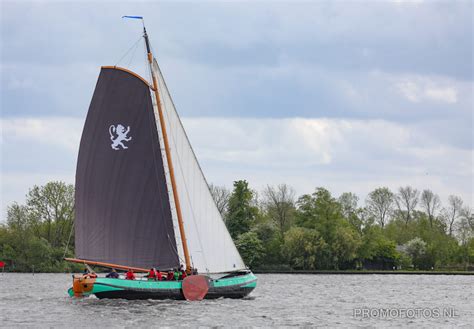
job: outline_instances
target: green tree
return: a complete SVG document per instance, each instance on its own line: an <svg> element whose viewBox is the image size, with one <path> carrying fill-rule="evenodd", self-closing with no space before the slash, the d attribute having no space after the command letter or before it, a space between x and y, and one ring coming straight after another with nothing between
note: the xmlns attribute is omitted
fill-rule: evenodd
<svg viewBox="0 0 474 329"><path fill-rule="evenodd" d="M283 253L283 239L279 233L279 229L278 229L273 221L267 218L268 219L256 224L253 230L261 241L264 247L264 252L265 256L262 260L261 264L266 266L269 265L269 267L284 267L285 261Z"/></svg>
<svg viewBox="0 0 474 329"><path fill-rule="evenodd" d="M53 247L57 247L62 246L69 236L73 224L74 208L74 186L66 184L62 182L50 182L43 186L34 186L29 192L27 196L26 205L29 214L36 223L43 223L42 227L46 230L40 233L42 237L46 239Z"/></svg>
<svg viewBox="0 0 474 329"><path fill-rule="evenodd" d="M358 208L358 203L359 199L354 193L346 192L341 194L341 195L338 199L338 201L341 206L342 213L345 219L360 233L364 224L364 218L363 218L365 209L361 208Z"/></svg>
<svg viewBox="0 0 474 329"><path fill-rule="evenodd" d="M258 236L255 232L247 232L239 235L238 239L236 241L236 245L243 259L247 266L254 268L260 265L264 254L264 248L262 243Z"/></svg>
<svg viewBox="0 0 474 329"><path fill-rule="evenodd" d="M404 246L405 251L411 258L416 269L417 268L422 268L424 267L427 251L427 243L420 238L418 237L417 237L407 242Z"/></svg>
<svg viewBox="0 0 474 329"><path fill-rule="evenodd" d="M249 187L247 181L244 180L234 181L234 188L228 202L227 221L226 220L227 227L231 235L236 240L240 234L248 232L250 230L256 219L258 214L258 208L253 204L254 192Z"/></svg>
<svg viewBox="0 0 474 329"><path fill-rule="evenodd" d="M72 185L67 185L62 182L50 182L43 186L34 186L28 193L25 206L14 203L8 207L6 224L2 225L0 231L0 257L7 262L8 269L16 271L55 271L64 270L64 263L62 259L66 245L71 237L71 248L67 256L73 251L73 242L72 231L74 216L74 189Z"/></svg>
<svg viewBox="0 0 474 329"><path fill-rule="evenodd" d="M375 226L370 226L364 229L364 232L360 246L357 252L357 256L361 263L369 267L383 269L391 269L399 263L400 255L396 249L396 243L393 241L385 237L382 228L379 226L373 225Z"/></svg>
<svg viewBox="0 0 474 329"><path fill-rule="evenodd" d="M319 231L326 241L333 241L334 239L337 225L343 218L341 206L331 195L329 191L323 188L317 188L316 192L311 195L304 195L297 201L298 209L297 222L298 226L317 229Z"/></svg>
<svg viewBox="0 0 474 329"><path fill-rule="evenodd" d="M293 227L285 233L284 242L284 252L288 262L292 268L296 269L313 270L319 268L323 268L325 264L319 263L328 257L323 253L327 252L326 244L324 240L316 230L299 227Z"/></svg>
<svg viewBox="0 0 474 329"><path fill-rule="evenodd" d="M349 218L354 214L357 212L359 198L354 193L350 192L346 192L341 194L341 195L338 199L339 204L341 205L342 211L343 214L345 218Z"/></svg>
<svg viewBox="0 0 474 329"><path fill-rule="evenodd" d="M357 254L357 250L361 244L361 240L359 235L354 230L351 226L346 223L342 223L342 225L339 225L336 230L335 239L331 246L331 251L333 255L333 263L332 267L335 269L346 269L354 267L353 262L356 258Z"/></svg>
<svg viewBox="0 0 474 329"><path fill-rule="evenodd" d="M353 260L357 256L355 252L360 242L359 235L350 223L344 218L341 205L336 199L332 197L329 191L323 188L317 188L316 192L311 195L303 195L298 201L297 225L302 227L316 230L325 242L325 250L321 253L321 257L318 261L322 269L337 269L341 267L346 267L348 262Z"/></svg>

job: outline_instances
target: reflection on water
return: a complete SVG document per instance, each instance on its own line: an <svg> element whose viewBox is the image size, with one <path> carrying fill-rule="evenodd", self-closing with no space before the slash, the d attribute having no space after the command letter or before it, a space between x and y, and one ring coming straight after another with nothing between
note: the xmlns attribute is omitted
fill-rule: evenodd
<svg viewBox="0 0 474 329"><path fill-rule="evenodd" d="M7 327L27 325L32 326L78 327L83 326L174 326L178 325L203 326L332 326L383 327L392 326L429 327L464 326L468 329L474 322L474 276L354 275L259 275L258 286L250 296L240 300L224 299L206 300L199 302L146 300L142 301L112 300L100 300L94 297L81 299L71 298L66 294L71 282L71 276L66 274L0 274L0 324ZM439 309L441 313L446 309L454 310L453 316L436 316ZM420 314L413 315L416 310Z"/></svg>

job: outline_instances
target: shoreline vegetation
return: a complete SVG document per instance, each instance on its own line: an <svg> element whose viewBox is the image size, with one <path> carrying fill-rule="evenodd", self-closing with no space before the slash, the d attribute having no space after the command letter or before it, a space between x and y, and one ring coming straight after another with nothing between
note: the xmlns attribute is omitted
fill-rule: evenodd
<svg viewBox="0 0 474 329"><path fill-rule="evenodd" d="M463 204L462 198L451 195L446 204L442 204L439 197L428 189L419 191L409 186L401 187L395 192L385 187L376 188L361 202L354 193L346 192L335 198L327 189L320 187L315 189L314 193L296 197L294 190L286 184L267 186L260 194L251 189L246 180L234 181L232 191L220 186L210 185L211 193L231 235L244 261L254 273L295 274L392 274L460 275L474 274L474 217L472 208ZM44 273L61 272L82 272L84 265L65 262L63 257L74 257L74 186L59 182L50 182L43 186L35 186L29 190L24 204L14 203L8 207L6 220L0 224L0 260L5 263L4 272Z"/></svg>
<svg viewBox="0 0 474 329"><path fill-rule="evenodd" d="M420 270L411 270L407 271L401 270L280 270L282 271L274 270L257 270L259 269L251 271L255 274L280 274L303 275L474 275L474 271L454 271L434 270L430 271ZM16 272L6 271L4 272L0 271L0 275L3 273L32 274L33 275L37 274L60 273L66 274L79 272L82 270L78 269L77 271L69 272ZM94 272L98 274L106 274L110 272L106 271L102 271L100 269Z"/></svg>
<svg viewBox="0 0 474 329"><path fill-rule="evenodd" d="M454 271L432 270L434 271L416 270L405 271L403 270L336 270L302 270L280 271L276 271L254 270L253 273L256 274L292 274L325 275L381 275L474 275L474 271Z"/></svg>

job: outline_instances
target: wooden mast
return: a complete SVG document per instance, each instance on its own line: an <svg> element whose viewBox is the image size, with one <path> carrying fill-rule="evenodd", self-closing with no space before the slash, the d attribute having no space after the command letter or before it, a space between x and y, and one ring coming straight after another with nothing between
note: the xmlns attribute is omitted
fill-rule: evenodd
<svg viewBox="0 0 474 329"><path fill-rule="evenodd" d="M147 51L147 55L152 75L153 84L156 103L157 103L158 111L163 138L168 166L170 174L173 196L175 203L177 213L179 229L183 248L186 266L186 272L191 273L191 265L189 253L183 221L179 198L176 183L169 144L161 101L158 85L157 78L153 70L153 55L152 55L148 37L145 26L143 26L144 35Z"/></svg>

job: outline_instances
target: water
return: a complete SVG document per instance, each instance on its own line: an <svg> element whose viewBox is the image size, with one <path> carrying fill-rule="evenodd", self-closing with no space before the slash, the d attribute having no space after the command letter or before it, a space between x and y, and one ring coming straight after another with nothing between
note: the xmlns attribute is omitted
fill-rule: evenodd
<svg viewBox="0 0 474 329"><path fill-rule="evenodd" d="M64 327L157 326L273 326L376 327L471 327L474 322L474 276L375 275L259 275L258 286L248 298L240 300L222 299L197 302L175 301L153 301L100 300L96 298L75 299L68 296L66 292L72 280L69 274L0 274L0 326ZM392 318L381 315L380 308L391 310ZM372 318L363 318L355 313L372 312ZM442 314L446 308L451 316ZM438 317L436 309L442 312ZM361 308L374 308L365 311Z"/></svg>

